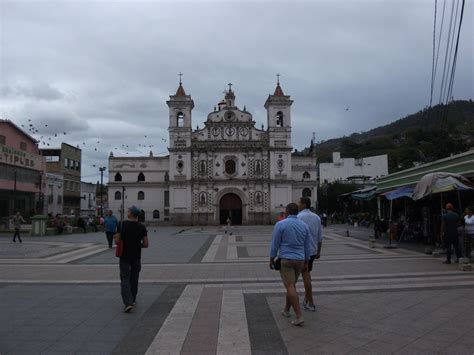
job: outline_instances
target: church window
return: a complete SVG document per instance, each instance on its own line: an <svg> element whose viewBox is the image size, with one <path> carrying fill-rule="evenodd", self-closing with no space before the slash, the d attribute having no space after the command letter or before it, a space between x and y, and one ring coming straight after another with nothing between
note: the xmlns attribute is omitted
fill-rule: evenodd
<svg viewBox="0 0 474 355"><path fill-rule="evenodd" d="M169 181L169 173L167 172L165 172L164 177L164 181L167 182Z"/></svg>
<svg viewBox="0 0 474 355"><path fill-rule="evenodd" d="M312 193L310 188L305 188L304 190L303 188L302 195L304 197L311 197Z"/></svg>
<svg viewBox="0 0 474 355"><path fill-rule="evenodd" d="M164 191L164 205L165 207L169 207L170 205L169 191Z"/></svg>
<svg viewBox="0 0 474 355"><path fill-rule="evenodd" d="M138 182L144 182L145 180L145 175L141 172L140 172L137 179Z"/></svg>
<svg viewBox="0 0 474 355"><path fill-rule="evenodd" d="M160 218L160 214L159 210L156 210L156 208L153 212L153 219L158 219Z"/></svg>
<svg viewBox="0 0 474 355"><path fill-rule="evenodd" d="M200 161L199 169L199 173L202 174L206 174L206 162L203 160Z"/></svg>
<svg viewBox="0 0 474 355"><path fill-rule="evenodd" d="M303 174L303 179L309 179L310 177L310 175L306 170Z"/></svg>
<svg viewBox="0 0 474 355"><path fill-rule="evenodd" d="M114 179L115 182L121 182L122 180L122 175L120 173L116 173Z"/></svg>
<svg viewBox="0 0 474 355"><path fill-rule="evenodd" d="M236 165L234 160L230 159L225 162L225 172L230 175L233 175L235 173L236 169Z"/></svg>
<svg viewBox="0 0 474 355"><path fill-rule="evenodd" d="M122 199L122 195L120 191L116 191L114 195L114 199L116 200L120 200Z"/></svg>
<svg viewBox="0 0 474 355"><path fill-rule="evenodd" d="M280 111L278 111L275 117L276 117L276 126L279 127L283 127L283 113Z"/></svg>
<svg viewBox="0 0 474 355"><path fill-rule="evenodd" d="M262 165L260 160L257 160L255 164L255 173L257 174L261 174L262 172Z"/></svg>
<svg viewBox="0 0 474 355"><path fill-rule="evenodd" d="M183 127L184 125L184 114L182 112L178 112L177 117L177 127Z"/></svg>
<svg viewBox="0 0 474 355"><path fill-rule="evenodd" d="M145 195L143 191L139 191L138 194L138 200L143 200L145 199Z"/></svg>

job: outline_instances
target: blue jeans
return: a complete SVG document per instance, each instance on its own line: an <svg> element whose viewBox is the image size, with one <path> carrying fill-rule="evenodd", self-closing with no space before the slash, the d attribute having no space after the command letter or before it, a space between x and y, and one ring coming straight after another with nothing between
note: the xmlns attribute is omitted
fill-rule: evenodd
<svg viewBox="0 0 474 355"><path fill-rule="evenodd" d="M141 259L131 259L120 258L120 262L119 264L120 268L121 290L121 295L125 306L132 305L135 301L138 289L138 285L139 275L141 268Z"/></svg>

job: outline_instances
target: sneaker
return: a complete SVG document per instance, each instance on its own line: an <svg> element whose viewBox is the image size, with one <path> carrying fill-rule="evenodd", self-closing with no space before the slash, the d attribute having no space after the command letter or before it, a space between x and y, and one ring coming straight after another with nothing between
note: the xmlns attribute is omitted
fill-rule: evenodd
<svg viewBox="0 0 474 355"><path fill-rule="evenodd" d="M281 315L287 318L289 318L291 315L289 311L287 311L283 310L281 313Z"/></svg>
<svg viewBox="0 0 474 355"><path fill-rule="evenodd" d="M316 306L314 304L312 305L308 303L307 302L304 306L304 308L305 310L315 312L316 310Z"/></svg>
<svg viewBox="0 0 474 355"><path fill-rule="evenodd" d="M133 310L133 306L131 305L127 305L129 306L125 306L124 311L124 313L128 313Z"/></svg>
<svg viewBox="0 0 474 355"><path fill-rule="evenodd" d="M298 318L294 319L296 320L291 321L291 324L295 326L302 326L304 322L304 318L302 317Z"/></svg>

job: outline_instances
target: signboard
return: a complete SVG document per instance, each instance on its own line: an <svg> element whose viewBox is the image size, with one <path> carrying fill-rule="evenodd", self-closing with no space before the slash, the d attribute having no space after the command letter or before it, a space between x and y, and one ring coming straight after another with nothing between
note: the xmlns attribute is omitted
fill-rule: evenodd
<svg viewBox="0 0 474 355"><path fill-rule="evenodd" d="M2 145L0 145L0 163L2 163L21 167L38 170L42 170L42 156L33 154Z"/></svg>

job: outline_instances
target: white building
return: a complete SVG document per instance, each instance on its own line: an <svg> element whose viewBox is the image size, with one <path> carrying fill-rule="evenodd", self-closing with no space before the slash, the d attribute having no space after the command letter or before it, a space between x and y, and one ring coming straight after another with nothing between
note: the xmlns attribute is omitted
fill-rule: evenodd
<svg viewBox="0 0 474 355"><path fill-rule="evenodd" d="M44 213L54 215L63 213L63 199L64 183L64 179L62 175L50 173L45 173L45 183L44 206Z"/></svg>
<svg viewBox="0 0 474 355"><path fill-rule="evenodd" d="M96 193L96 185L92 183L81 182L81 190L80 213L81 216L94 216L97 214Z"/></svg>
<svg viewBox="0 0 474 355"><path fill-rule="evenodd" d="M208 115L203 128L192 130L192 112L195 102L185 92L181 82L176 92L167 102L169 109L169 156L161 157L125 157L114 157L111 152L109 160L109 206L119 217L123 206L138 205L143 211L140 219L149 222L169 221L175 224L224 224L228 217L236 224L265 224L273 221L289 202L296 202L303 194L316 202L317 167L314 151L306 155L292 154L291 135L292 120L291 113L292 99L284 94L278 82L273 95L269 95L264 106L267 111L267 130L256 128L252 115L245 107L241 110L235 104L235 95L230 84L223 100Z"/></svg>
<svg viewBox="0 0 474 355"><path fill-rule="evenodd" d="M375 183L375 179L383 176L388 175L388 155L382 155L360 158L361 159L347 158L341 158L340 153L338 152L332 152L332 163L319 163L319 178L320 184L331 183L336 181L351 182L357 183L363 185L368 183L373 184Z"/></svg>

